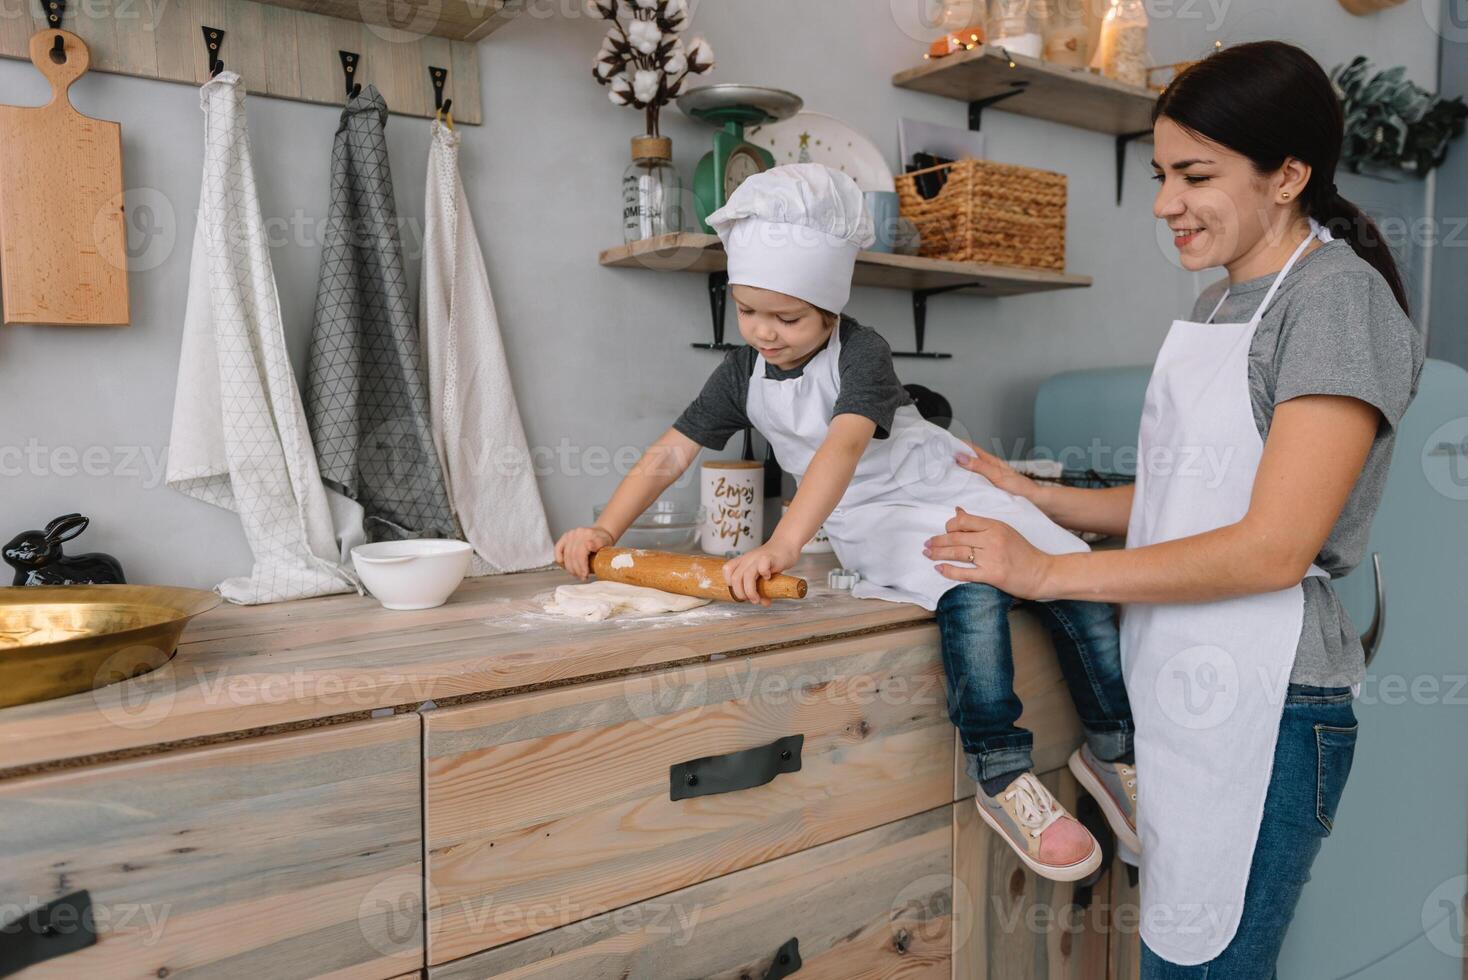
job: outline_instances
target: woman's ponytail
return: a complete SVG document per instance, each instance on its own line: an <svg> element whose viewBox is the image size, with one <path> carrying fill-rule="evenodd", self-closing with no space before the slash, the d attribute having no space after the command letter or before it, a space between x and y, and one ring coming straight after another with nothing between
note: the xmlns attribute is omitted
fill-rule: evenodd
<svg viewBox="0 0 1468 980"><path fill-rule="evenodd" d="M1196 134L1248 157L1260 173L1276 172L1289 156L1309 164L1313 171L1300 203L1308 216L1328 227L1334 237L1346 240L1356 253L1380 273L1404 311L1409 312L1406 292L1394 259L1374 221L1338 193L1333 181L1345 134L1341 103L1326 73L1308 53L1293 45L1277 41L1260 41L1223 48L1180 72L1162 93L1153 109L1153 121L1163 115Z"/></svg>
<svg viewBox="0 0 1468 980"><path fill-rule="evenodd" d="M1322 181L1313 175L1307 193L1309 215L1331 232L1332 236L1347 241L1356 254L1373 266L1383 277L1403 311L1410 316L1409 300L1393 255L1376 224L1358 207L1340 194L1332 181Z"/></svg>

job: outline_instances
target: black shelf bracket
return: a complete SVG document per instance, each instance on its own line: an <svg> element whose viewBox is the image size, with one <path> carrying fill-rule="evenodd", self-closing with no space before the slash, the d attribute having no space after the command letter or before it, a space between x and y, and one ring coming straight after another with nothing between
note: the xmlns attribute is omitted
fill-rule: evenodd
<svg viewBox="0 0 1468 980"><path fill-rule="evenodd" d="M983 110L1004 100L1023 93L1029 86L1029 80L1020 80L1009 83L1011 89L979 99L968 101L968 126L970 130L980 130Z"/></svg>
<svg viewBox="0 0 1468 980"><path fill-rule="evenodd" d="M948 353L924 350L927 309L927 300L931 296L967 288L983 288L983 282L972 282L955 284L912 291L915 344L915 351L893 351L891 356L933 359L948 359L954 355Z"/></svg>
<svg viewBox="0 0 1468 980"><path fill-rule="evenodd" d="M694 343L690 346L698 349L724 351L734 349L737 345L724 342L724 335L728 274L726 270L715 270L708 273L708 288L712 327L713 343Z"/></svg>
<svg viewBox="0 0 1468 980"><path fill-rule="evenodd" d="M1119 207L1122 202L1126 154L1128 145L1137 139L1152 135L1152 130L1148 129L1116 135L1115 141L1115 166L1116 188L1116 203Z"/></svg>

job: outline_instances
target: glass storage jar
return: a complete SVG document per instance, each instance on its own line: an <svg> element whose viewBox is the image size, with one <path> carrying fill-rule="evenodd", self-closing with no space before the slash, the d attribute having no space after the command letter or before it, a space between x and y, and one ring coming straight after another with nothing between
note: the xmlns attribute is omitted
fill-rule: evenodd
<svg viewBox="0 0 1468 980"><path fill-rule="evenodd" d="M671 138L645 135L631 139L632 161L624 172L622 181L624 241L628 243L682 230L682 181L671 161Z"/></svg>

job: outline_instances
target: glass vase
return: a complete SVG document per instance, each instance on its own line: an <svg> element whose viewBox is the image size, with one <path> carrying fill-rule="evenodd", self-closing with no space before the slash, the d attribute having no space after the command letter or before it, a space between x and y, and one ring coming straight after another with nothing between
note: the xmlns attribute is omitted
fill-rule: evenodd
<svg viewBox="0 0 1468 980"><path fill-rule="evenodd" d="M645 135L631 139L632 161L624 172L622 183L622 212L625 243L682 231L682 181L671 161L671 138Z"/></svg>

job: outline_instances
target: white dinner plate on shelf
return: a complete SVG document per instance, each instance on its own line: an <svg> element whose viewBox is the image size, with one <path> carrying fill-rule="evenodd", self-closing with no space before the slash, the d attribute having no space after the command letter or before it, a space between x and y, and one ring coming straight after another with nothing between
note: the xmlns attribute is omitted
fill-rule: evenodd
<svg viewBox="0 0 1468 980"><path fill-rule="evenodd" d="M875 144L862 133L836 118L822 113L803 111L787 119L746 129L747 141L773 153L776 165L804 162L821 163L846 173L854 179L862 191L895 191L893 171Z"/></svg>

